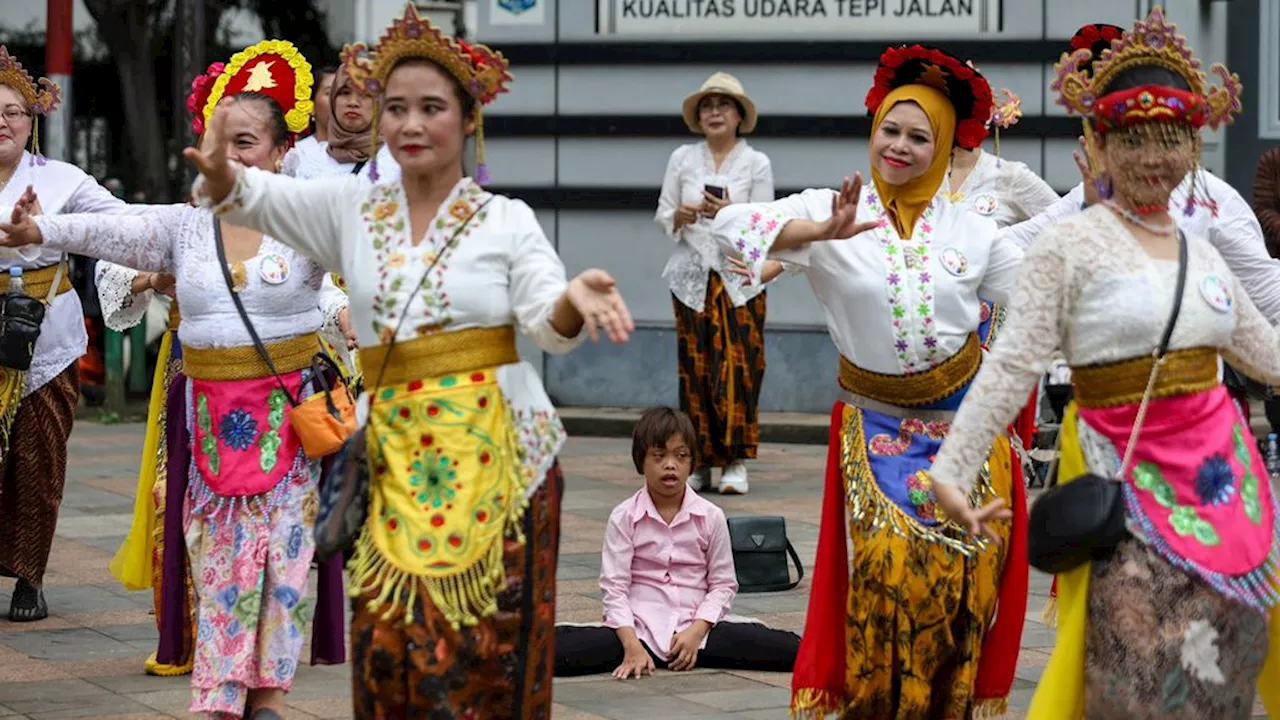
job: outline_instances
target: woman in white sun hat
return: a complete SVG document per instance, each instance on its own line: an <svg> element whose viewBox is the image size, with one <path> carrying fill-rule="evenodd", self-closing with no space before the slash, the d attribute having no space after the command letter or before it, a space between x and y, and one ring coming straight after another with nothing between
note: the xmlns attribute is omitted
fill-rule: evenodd
<svg viewBox="0 0 1280 720"><path fill-rule="evenodd" d="M700 465L688 480L697 491L710 488L712 469L721 468L720 492L740 494L749 490L745 460L756 458L758 435L758 400L765 369L763 333L766 313L766 295L761 285L750 285L727 268L709 233L710 222L723 207L736 202L768 202L775 199L770 160L740 137L753 131L757 120L756 107L736 77L717 71L683 102L683 119L690 130L704 139L675 148L668 162L655 220L676 246L663 273L672 293L677 332L680 406L693 420L698 433Z"/></svg>

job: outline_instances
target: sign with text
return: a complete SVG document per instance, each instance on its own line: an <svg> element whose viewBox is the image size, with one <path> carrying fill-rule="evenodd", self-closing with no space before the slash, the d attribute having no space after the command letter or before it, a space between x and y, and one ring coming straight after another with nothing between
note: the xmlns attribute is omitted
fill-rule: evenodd
<svg viewBox="0 0 1280 720"><path fill-rule="evenodd" d="M999 32L1003 0L597 0L597 26L599 35L682 35L708 37L763 35L784 39L787 35L803 33L805 39L894 38L963 38Z"/></svg>

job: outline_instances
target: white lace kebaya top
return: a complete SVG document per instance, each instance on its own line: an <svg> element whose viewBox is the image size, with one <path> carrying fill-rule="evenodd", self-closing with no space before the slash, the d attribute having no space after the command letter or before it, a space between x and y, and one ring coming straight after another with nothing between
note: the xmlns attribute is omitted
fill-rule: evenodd
<svg viewBox="0 0 1280 720"><path fill-rule="evenodd" d="M74 165L50 159L34 161L30 153L24 153L8 183L0 191L0 208L7 214L29 185L34 187L43 213L50 216L61 213L119 213L140 212L139 206L130 206L102 187L96 180ZM42 322L41 333L36 343L33 360L26 377L24 397L38 390L85 354L87 342L82 304L76 292L72 291L55 297ZM11 267L20 267L29 270L52 266L59 262L61 253L52 248L28 247L0 258L0 273L7 274Z"/></svg>
<svg viewBox="0 0 1280 720"><path fill-rule="evenodd" d="M148 289L136 294L132 292L132 284L140 271L106 261L99 261L95 269L95 282L105 326L119 332L126 332L143 320L156 292ZM345 337L338 327L338 315L347 305L344 294L333 282L330 276L326 273L319 296L320 308L323 318L321 333L335 348L345 348Z"/></svg>
<svg viewBox="0 0 1280 720"><path fill-rule="evenodd" d="M1178 261L1151 258L1120 219L1100 205L1059 222L1038 237L1024 260L1000 341L987 357L956 416L931 471L937 481L969 488L996 437L1024 404L1028 393L1045 371L1055 348L1060 347L1070 366L1078 367L1148 356L1155 350L1171 313L1178 272ZM1280 350L1277 333L1249 299L1217 250L1201 237L1188 233L1188 272L1180 314L1170 342L1170 349L1218 347L1227 361L1249 375L1272 384L1280 384Z"/></svg>
<svg viewBox="0 0 1280 720"><path fill-rule="evenodd" d="M1024 163L1001 158L980 150L979 158L958 191L949 193L949 200L994 221L1000 229L1026 220L1042 212L1060 199L1050 186ZM943 183L944 188L951 188L949 176Z"/></svg>
<svg viewBox="0 0 1280 720"><path fill-rule="evenodd" d="M912 238L903 240L889 223L874 188L866 187L857 210L857 222L881 219L882 226L847 239L814 242L797 250L773 252L771 247L789 220L800 219L822 222L830 218L834 189L812 189L769 203L733 205L720 211L711 227L714 238L725 250L741 254L758 277L768 256L801 267L825 312L829 334L841 354L859 367L883 374L900 375L931 369L959 351L980 323L980 297L1003 303L1011 291L1023 251L999 233L993 221L951 204L941 191L917 222Z"/></svg>
<svg viewBox="0 0 1280 720"><path fill-rule="evenodd" d="M141 216L76 215L36 217L46 248L87 255L148 272L174 273L182 316L179 332L184 346L203 348L244 347L253 343L234 305L218 262L213 228L214 216L209 210L185 205L158 206ZM269 237L263 237L258 254L244 263L244 287L239 292L253 325L264 343L285 340L321 329L320 295L325 272L313 261Z"/></svg>
<svg viewBox="0 0 1280 720"><path fill-rule="evenodd" d="M339 273L346 282L353 324L361 348L387 344L399 329L399 339L408 340L426 333L484 327L517 326L544 351L564 354L578 345L584 337L563 338L550 323L551 313L568 284L563 263L544 234L531 208L522 201L486 192L467 177L459 181L439 208L424 238L411 237L408 201L400 182L372 185L353 177L305 181L238 166L236 186L217 209L231 222L261 230L315 258L327 271ZM564 429L534 368L525 361L499 367L497 381L512 412L531 478L530 493L539 487L564 442ZM422 290L409 300L436 254L441 255ZM201 178L194 189L195 198L207 203ZM359 408L361 420L369 393L363 394Z"/></svg>
<svg viewBox="0 0 1280 720"><path fill-rule="evenodd" d="M765 286L745 284L741 277L725 270L723 256L710 235L712 219L700 218L693 224L674 231L674 214L679 205L702 205L705 185L726 187L731 203L771 202L775 199L773 177L769 158L749 145L745 140L740 139L717 168L705 141L680 146L671 154L664 178L655 221L676 245L663 273L674 296L687 307L700 312L704 310L709 274L715 272L719 274L734 305L741 306L761 292Z"/></svg>

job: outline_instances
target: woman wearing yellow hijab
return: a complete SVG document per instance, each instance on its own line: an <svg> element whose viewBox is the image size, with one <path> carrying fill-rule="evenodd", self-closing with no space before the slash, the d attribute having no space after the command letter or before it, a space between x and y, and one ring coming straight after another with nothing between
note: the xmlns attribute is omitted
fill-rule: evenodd
<svg viewBox="0 0 1280 720"><path fill-rule="evenodd" d="M1015 509L1014 523L1025 518L1020 486L1012 483L1008 440L998 440L975 480L971 501L986 508L1004 543L978 543L941 518L925 474L983 357L978 337L980 296L1002 302L1010 291L1023 252L999 234L993 221L950 203L943 186L953 146L976 148L985 136L993 96L986 80L958 60L936 49L910 45L884 52L866 106L873 116L870 149L872 187L863 192L861 176L845 180L840 190L813 189L770 203L734 205L721 210L712 227L718 243L743 261L748 277L759 277L769 257L791 262L804 271L825 311L829 333L841 355L839 378L842 391L833 406L821 531L805 632L793 677L792 712L797 717L960 718L1002 712L1012 682L1026 602L1025 552L1011 530L1010 513L989 505L997 498ZM846 551L846 526L854 536L852 559Z"/></svg>

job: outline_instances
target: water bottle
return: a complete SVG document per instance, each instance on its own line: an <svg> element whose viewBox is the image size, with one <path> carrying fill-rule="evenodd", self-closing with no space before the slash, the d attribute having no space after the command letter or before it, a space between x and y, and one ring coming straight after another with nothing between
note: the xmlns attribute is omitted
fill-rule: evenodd
<svg viewBox="0 0 1280 720"><path fill-rule="evenodd" d="M1272 432L1267 436L1266 445L1266 450L1264 456L1265 463L1268 474L1273 481L1280 479L1280 439L1278 439L1277 433Z"/></svg>
<svg viewBox="0 0 1280 720"><path fill-rule="evenodd" d="M10 278L9 289L11 293L18 294L26 294L23 278L23 269L20 267L12 267L9 271Z"/></svg>

